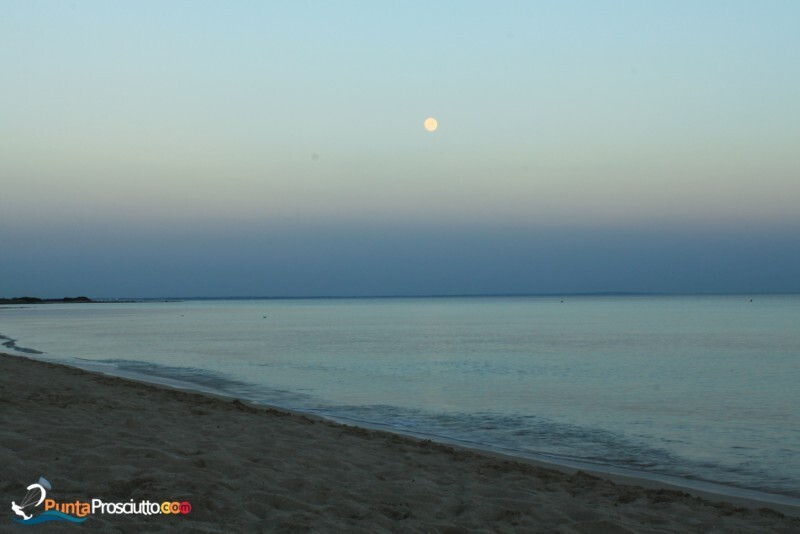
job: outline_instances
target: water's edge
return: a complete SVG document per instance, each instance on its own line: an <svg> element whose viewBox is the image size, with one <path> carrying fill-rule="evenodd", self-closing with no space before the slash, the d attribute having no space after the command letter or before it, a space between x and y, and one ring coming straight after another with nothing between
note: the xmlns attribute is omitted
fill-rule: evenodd
<svg viewBox="0 0 800 534"><path fill-rule="evenodd" d="M238 399L257 407L274 409L309 415L337 423L401 435L417 439L429 439L436 442L492 455L498 455L514 460L529 461L538 465L568 472L583 471L624 484L684 491L709 500L720 500L751 508L769 507L788 515L800 516L800 499L785 495L771 493L671 475L642 471L607 464L576 460L543 453L536 454L428 433L417 432L378 422L345 417L338 414L327 413L323 410L309 410L286 405L267 403L246 396L234 395L222 387L214 387L220 380L224 383L225 379L209 380L203 383L159 375L151 364L145 364L148 372L125 369L118 366L73 358L68 361L51 357L31 349L20 350L13 344L6 347L5 355L76 368L89 372L128 380L231 400Z"/></svg>

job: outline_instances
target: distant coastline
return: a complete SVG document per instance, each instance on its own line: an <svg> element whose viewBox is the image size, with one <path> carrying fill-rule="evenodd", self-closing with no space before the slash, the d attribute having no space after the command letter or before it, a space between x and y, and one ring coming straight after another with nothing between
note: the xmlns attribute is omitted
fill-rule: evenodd
<svg viewBox="0 0 800 534"><path fill-rule="evenodd" d="M557 298L555 299L598 297L602 298L615 297L692 297L703 296L710 297L731 296L750 297L776 295L797 295L796 291L775 293L766 292L720 293L715 292L703 293L626 292L621 291L605 291L601 292L513 293L414 294L352 295L282 295L260 296L180 296L158 297L111 297L91 298L84 296L57 299L29 297L0 298L0 305L19 305L65 303L114 303L159 302L207 301L286 300L370 300L393 299L469 299L492 298Z"/></svg>
<svg viewBox="0 0 800 534"><path fill-rule="evenodd" d="M91 303L96 302L89 298L84 296L80 296L78 297L65 297L61 299L44 299L36 297L24 297L4 298L0 298L0 304L37 304L60 303Z"/></svg>

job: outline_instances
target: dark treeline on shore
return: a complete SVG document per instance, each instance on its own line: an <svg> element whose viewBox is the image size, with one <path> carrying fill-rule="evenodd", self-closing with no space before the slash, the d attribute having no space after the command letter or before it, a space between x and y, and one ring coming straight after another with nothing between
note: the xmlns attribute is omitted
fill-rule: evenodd
<svg viewBox="0 0 800 534"><path fill-rule="evenodd" d="M83 296L77 297L65 297L61 299L43 299L35 297L24 297L4 298L0 298L0 304L34 304L57 303L89 303L94 301L87 297Z"/></svg>

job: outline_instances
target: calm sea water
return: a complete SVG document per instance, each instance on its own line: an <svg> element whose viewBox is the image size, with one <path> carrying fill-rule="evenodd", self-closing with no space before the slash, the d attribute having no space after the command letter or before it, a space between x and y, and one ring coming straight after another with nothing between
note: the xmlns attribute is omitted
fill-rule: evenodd
<svg viewBox="0 0 800 534"><path fill-rule="evenodd" d="M40 357L161 381L179 380L194 387L346 420L503 450L513 454L626 468L651 475L663 474L800 498L800 296L717 297L563 297L207 301L43 306L0 309L0 333L17 341L15 346L44 352Z"/></svg>

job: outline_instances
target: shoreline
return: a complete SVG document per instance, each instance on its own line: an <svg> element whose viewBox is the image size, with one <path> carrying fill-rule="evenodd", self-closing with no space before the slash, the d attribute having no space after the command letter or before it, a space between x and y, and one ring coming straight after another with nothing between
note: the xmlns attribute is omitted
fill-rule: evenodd
<svg viewBox="0 0 800 534"><path fill-rule="evenodd" d="M321 416L312 412L295 411L299 414L317 417L342 425L353 426L398 435L421 441L428 440L447 446L514 461L526 463L571 474L582 472L621 484L637 486L650 489L666 489L682 492L708 500L724 502L753 509L766 507L790 516L800 517L800 499L791 496L725 485L701 479L690 479L672 475L635 470L608 464L584 462L545 455L527 454L479 443L473 444L456 439L395 429L386 425ZM281 410L286 410L279 406L275 407L251 402L254 407L266 407ZM234 397L220 396L234 401Z"/></svg>
<svg viewBox="0 0 800 534"><path fill-rule="evenodd" d="M179 379L131 371L109 372L105 368L88 360L84 363L67 363L41 356L38 351L27 352L31 349L17 349L19 354L5 354L6 356L19 357L82 370L88 372L135 382L146 385L204 395L225 401L237 401L259 409L270 409L313 418L332 423L402 436L419 441L427 440L480 454L492 455L513 461L528 462L541 467L558 470L570 474L580 471L627 485L636 485L653 489L667 489L684 492L706 499L725 502L754 509L767 507L788 515L800 517L800 499L789 495L727 485L708 480L685 478L671 474L654 473L608 464L587 462L544 454L528 454L518 451L436 435L399 429L380 423L334 416L246 399L196 383Z"/></svg>
<svg viewBox="0 0 800 534"><path fill-rule="evenodd" d="M8 468L1 483L9 501L41 474L53 481L54 491L79 498L95 495L125 499L183 494L193 505L193 513L185 518L93 517L85 524L111 528L147 523L149 528L208 530L269 525L277 529L376 530L444 530L448 528L559 529L576 532L601 529L611 532L716 528L767 532L800 530L800 525L799 510L761 502L707 495L659 483L600 473L600 477L583 470L382 431L339 424L321 417L233 400L228 397L113 376L17 355L0 355L2 416L0 458Z"/></svg>

